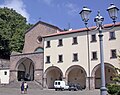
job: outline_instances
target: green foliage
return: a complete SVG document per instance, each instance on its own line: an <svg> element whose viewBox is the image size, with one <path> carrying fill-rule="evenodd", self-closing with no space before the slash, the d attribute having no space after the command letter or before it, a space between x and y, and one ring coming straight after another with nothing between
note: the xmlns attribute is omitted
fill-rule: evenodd
<svg viewBox="0 0 120 95"><path fill-rule="evenodd" d="M114 78L113 79L114 83L109 84L107 85L108 91L109 94L114 95L120 95L120 74L116 74ZM114 68L119 72L120 72L120 69L118 68Z"/></svg>
<svg viewBox="0 0 120 95"><path fill-rule="evenodd" d="M108 93L112 95L118 95L120 94L116 94L120 91L120 85L116 84L110 84L106 87L108 88Z"/></svg>
<svg viewBox="0 0 120 95"><path fill-rule="evenodd" d="M8 58L12 51L21 52L23 48L24 40L24 35L26 30L32 26L32 25L26 23L26 18L25 18L21 15L16 12L15 10L11 9L4 7L6 8L0 8L0 58Z"/></svg>

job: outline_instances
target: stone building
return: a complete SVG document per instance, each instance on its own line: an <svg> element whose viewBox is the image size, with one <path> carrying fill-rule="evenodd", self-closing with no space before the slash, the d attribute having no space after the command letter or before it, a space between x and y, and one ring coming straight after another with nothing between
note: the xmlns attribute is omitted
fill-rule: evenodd
<svg viewBox="0 0 120 95"><path fill-rule="evenodd" d="M41 84L42 86L43 80L43 67L44 57L43 59L44 55L44 43L43 45L44 41L43 36L61 31L62 30L57 27L41 21L40 21L37 23L25 33L25 41L23 51L22 53L14 54L11 55L10 60L10 82L13 81L19 81L23 80L30 81L35 81Z"/></svg>
<svg viewBox="0 0 120 95"><path fill-rule="evenodd" d="M0 60L0 84L4 84L2 85L7 84L9 84L9 73L10 75L9 71L9 67L10 61L9 60L1 59Z"/></svg>
<svg viewBox="0 0 120 95"><path fill-rule="evenodd" d="M96 29L96 27L91 27L89 32L86 28L75 30L67 31L51 34L44 36L44 86L48 88L53 88L53 84L56 79L60 79L66 81L67 84L79 84L83 87L81 88L90 89L95 89L100 88L101 81L100 68L100 55L99 36L98 38L99 33ZM109 30L103 30L103 42L105 71L105 74L106 84L112 82L112 79L116 73L119 73L114 69L116 68L120 68L120 63L118 59L117 58L118 53L119 55L120 46L119 41L120 43L120 23L117 23L114 28L111 28L114 25L110 24L103 26L111 29Z"/></svg>
<svg viewBox="0 0 120 95"><path fill-rule="evenodd" d="M83 88L90 89L100 88L100 60L99 41L98 36L99 34L97 30L93 30L95 29L95 27L91 27L92 31L88 31L86 28L67 31L63 31L59 28L53 25L40 21L37 23L25 33L25 41L23 51L22 53L14 54L11 55L10 60L10 81L19 81L23 80L30 81L35 81L41 84L43 86L41 87L49 88L53 88L53 82L57 79L63 80L67 83L70 84L68 83L80 84ZM117 58L118 51L120 50L120 23L117 23L114 28L109 31L103 31L104 39L104 60L105 66L106 84L111 82L112 78L114 77L114 73L119 73L115 70L115 66L120 68L120 66L119 62ZM104 27L108 27L108 28L112 27L112 24L109 24Z"/></svg>

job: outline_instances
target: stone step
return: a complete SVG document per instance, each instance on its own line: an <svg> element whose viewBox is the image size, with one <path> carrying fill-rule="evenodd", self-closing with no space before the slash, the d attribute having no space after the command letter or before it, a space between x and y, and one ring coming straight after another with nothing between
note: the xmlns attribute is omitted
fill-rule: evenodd
<svg viewBox="0 0 120 95"><path fill-rule="evenodd" d="M9 88L20 88L21 87L21 83L23 82L16 81L12 81L14 82L9 82L11 83L4 85L6 84L2 85L1 83L0 87ZM42 90L43 88L41 84L35 81L26 81L28 85L28 88L31 89L38 89Z"/></svg>

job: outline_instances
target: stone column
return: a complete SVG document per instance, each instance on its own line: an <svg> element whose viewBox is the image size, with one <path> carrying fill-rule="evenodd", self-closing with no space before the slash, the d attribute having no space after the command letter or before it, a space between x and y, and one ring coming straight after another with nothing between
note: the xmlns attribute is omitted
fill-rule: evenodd
<svg viewBox="0 0 120 95"><path fill-rule="evenodd" d="M44 74L43 81L43 88L48 88L47 83L47 79L46 74Z"/></svg>
<svg viewBox="0 0 120 95"><path fill-rule="evenodd" d="M91 90L95 89L95 77L90 77L90 88Z"/></svg>
<svg viewBox="0 0 120 95"><path fill-rule="evenodd" d="M64 78L61 80L65 81L66 84L68 84L66 77L62 77Z"/></svg>
<svg viewBox="0 0 120 95"><path fill-rule="evenodd" d="M91 90L95 89L95 86L94 77L86 77L86 90Z"/></svg>
<svg viewBox="0 0 120 95"><path fill-rule="evenodd" d="M17 77L17 70L10 70L10 82L13 81L17 81L18 80Z"/></svg>
<svg viewBox="0 0 120 95"><path fill-rule="evenodd" d="M35 69L34 76L34 80L40 84L41 84L42 87L43 85L43 69Z"/></svg>

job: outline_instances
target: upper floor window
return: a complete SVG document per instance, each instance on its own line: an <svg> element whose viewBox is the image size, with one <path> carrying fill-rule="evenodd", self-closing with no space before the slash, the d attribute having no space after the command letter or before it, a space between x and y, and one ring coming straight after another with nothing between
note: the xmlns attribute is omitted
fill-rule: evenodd
<svg viewBox="0 0 120 95"><path fill-rule="evenodd" d="M79 54L75 53L73 55L73 61L78 61L78 55Z"/></svg>
<svg viewBox="0 0 120 95"><path fill-rule="evenodd" d="M47 40L46 45L47 48L50 47L50 41L48 41Z"/></svg>
<svg viewBox="0 0 120 95"><path fill-rule="evenodd" d="M95 51L93 52L92 53L92 60L97 60L97 52Z"/></svg>
<svg viewBox="0 0 120 95"><path fill-rule="evenodd" d="M73 43L71 44L78 44L77 39L77 37L73 37Z"/></svg>
<svg viewBox="0 0 120 95"><path fill-rule="evenodd" d="M59 39L58 42L58 46L63 46L63 42L62 39Z"/></svg>
<svg viewBox="0 0 120 95"><path fill-rule="evenodd" d="M50 63L50 56L46 56L46 63Z"/></svg>
<svg viewBox="0 0 120 95"><path fill-rule="evenodd" d="M117 58L117 56L116 49L112 49L111 52L111 58Z"/></svg>
<svg viewBox="0 0 120 95"><path fill-rule="evenodd" d="M63 55L58 55L58 63L61 62L63 62Z"/></svg>
<svg viewBox="0 0 120 95"><path fill-rule="evenodd" d="M97 41L96 38L96 34L92 34L91 37L91 42L96 42Z"/></svg>
<svg viewBox="0 0 120 95"><path fill-rule="evenodd" d="M109 32L110 39L109 37L110 40L115 39L116 39L115 34L115 32Z"/></svg>

